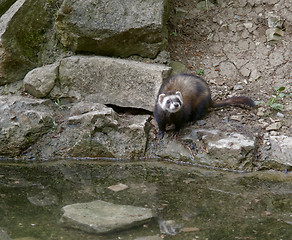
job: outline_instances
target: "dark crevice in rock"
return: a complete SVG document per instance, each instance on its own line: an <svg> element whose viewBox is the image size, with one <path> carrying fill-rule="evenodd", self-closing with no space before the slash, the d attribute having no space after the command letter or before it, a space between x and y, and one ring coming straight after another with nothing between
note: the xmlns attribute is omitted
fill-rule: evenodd
<svg viewBox="0 0 292 240"><path fill-rule="evenodd" d="M119 114L123 114L140 115L152 115L152 112L144 109L139 108L123 107L118 106L113 104L106 104L106 106L111 108L116 112Z"/></svg>

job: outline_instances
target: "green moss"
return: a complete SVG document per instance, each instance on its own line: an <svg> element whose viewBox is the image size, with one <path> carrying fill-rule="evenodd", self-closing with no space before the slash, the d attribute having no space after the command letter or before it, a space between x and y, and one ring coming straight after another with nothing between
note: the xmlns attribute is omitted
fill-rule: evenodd
<svg viewBox="0 0 292 240"><path fill-rule="evenodd" d="M33 60L37 59L39 54L41 50L41 47L44 41L43 38L43 34L39 31L35 31L37 32L28 32L24 34L23 41L23 53L25 57L31 60Z"/></svg>
<svg viewBox="0 0 292 240"><path fill-rule="evenodd" d="M8 1L0 1L0 16L2 16L11 6L12 5L17 1L15 0L12 0Z"/></svg>

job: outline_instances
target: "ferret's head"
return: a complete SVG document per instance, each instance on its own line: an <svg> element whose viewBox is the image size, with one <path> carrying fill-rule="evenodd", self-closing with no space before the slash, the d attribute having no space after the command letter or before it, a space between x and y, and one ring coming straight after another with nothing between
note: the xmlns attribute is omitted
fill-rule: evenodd
<svg viewBox="0 0 292 240"><path fill-rule="evenodd" d="M174 113L180 110L183 104L183 100L181 92L177 91L175 92L169 91L171 92L166 92L159 95L158 99L158 103L163 110L172 113Z"/></svg>

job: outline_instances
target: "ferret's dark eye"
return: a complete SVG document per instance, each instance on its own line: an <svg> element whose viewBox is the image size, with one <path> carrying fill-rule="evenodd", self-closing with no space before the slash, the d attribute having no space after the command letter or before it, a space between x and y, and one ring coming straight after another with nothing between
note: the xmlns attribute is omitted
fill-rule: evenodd
<svg viewBox="0 0 292 240"><path fill-rule="evenodd" d="M168 101L165 103L170 104L170 100L166 100Z"/></svg>

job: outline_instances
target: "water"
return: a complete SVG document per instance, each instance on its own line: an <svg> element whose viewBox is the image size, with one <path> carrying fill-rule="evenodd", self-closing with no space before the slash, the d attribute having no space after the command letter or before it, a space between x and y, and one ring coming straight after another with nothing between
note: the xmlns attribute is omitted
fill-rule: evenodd
<svg viewBox="0 0 292 240"><path fill-rule="evenodd" d="M118 239L133 240L140 237L155 236L151 239L210 239L292 239L292 174L288 173L267 172L263 173L230 173L219 171L206 170L193 167L159 162L138 162L128 163L122 162L114 163L110 162L68 161L59 161L43 163L0 163L0 228L4 229L12 239L30 237L30 239L47 240L86 240L97 239L103 240ZM127 231L98 236L67 228L63 228L59 223L61 213L60 209L65 205L80 202L92 201L97 199L117 203L151 208L157 214L157 218L150 223ZM120 183L126 184L129 188L123 191L117 192L110 191L108 187Z"/></svg>

